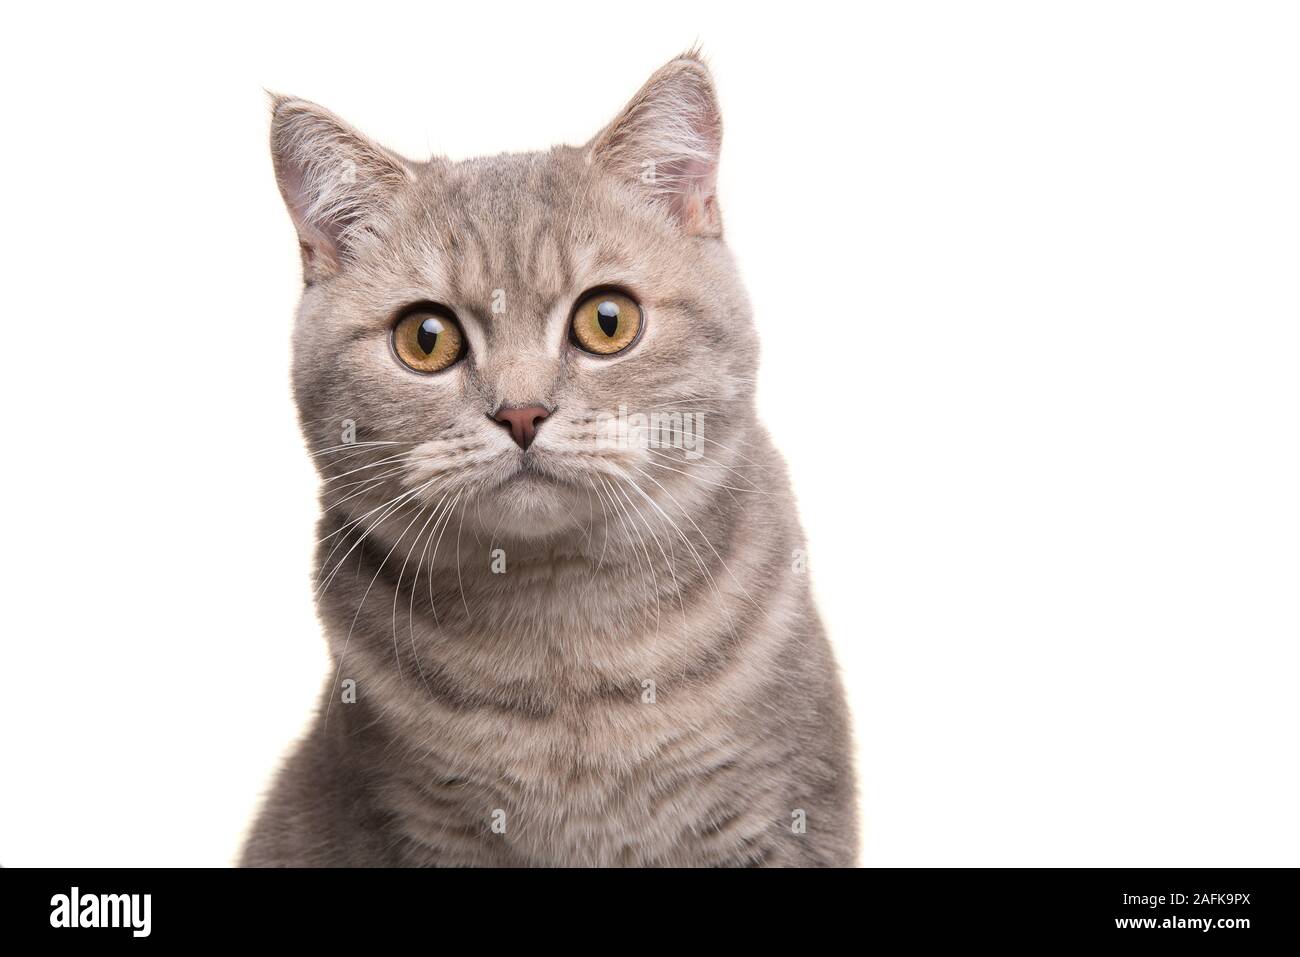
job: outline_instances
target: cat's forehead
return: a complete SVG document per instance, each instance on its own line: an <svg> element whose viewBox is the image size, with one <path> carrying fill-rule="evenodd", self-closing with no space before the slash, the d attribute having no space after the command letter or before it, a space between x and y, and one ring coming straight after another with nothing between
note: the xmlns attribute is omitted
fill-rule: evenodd
<svg viewBox="0 0 1300 957"><path fill-rule="evenodd" d="M587 166L576 149L558 148L552 151L504 154L453 161L437 160L427 165L422 176L426 198L441 200L462 216L482 222L496 222L507 226L568 203L582 184Z"/></svg>
<svg viewBox="0 0 1300 957"><path fill-rule="evenodd" d="M625 277L634 264L645 260L635 229L626 228L628 215L610 196L577 149L562 147L545 152L498 155L455 162L433 161L422 170L416 187L416 203L404 227L420 240L406 247L434 254L449 295L462 301L480 302L501 294L547 300L568 295L599 277L604 283Z"/></svg>

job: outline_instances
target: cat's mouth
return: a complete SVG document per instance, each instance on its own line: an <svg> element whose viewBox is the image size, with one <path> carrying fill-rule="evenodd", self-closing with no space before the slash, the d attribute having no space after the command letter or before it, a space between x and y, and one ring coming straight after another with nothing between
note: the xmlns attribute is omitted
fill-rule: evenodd
<svg viewBox="0 0 1300 957"><path fill-rule="evenodd" d="M573 530L589 513L581 484L561 471L559 462L546 463L543 457L529 453L503 465L494 482L480 497L475 509L477 521L490 533L503 535L516 534L531 538L542 537Z"/></svg>
<svg viewBox="0 0 1300 957"><path fill-rule="evenodd" d="M511 484L534 483L545 485L558 485L563 484L559 479L535 468L522 467L506 478L503 483L507 485Z"/></svg>
<svg viewBox="0 0 1300 957"><path fill-rule="evenodd" d="M517 467L511 472L503 477L499 485L503 486L512 485L521 485L533 483L540 485L556 486L569 484L543 466L536 455L525 452L519 459Z"/></svg>

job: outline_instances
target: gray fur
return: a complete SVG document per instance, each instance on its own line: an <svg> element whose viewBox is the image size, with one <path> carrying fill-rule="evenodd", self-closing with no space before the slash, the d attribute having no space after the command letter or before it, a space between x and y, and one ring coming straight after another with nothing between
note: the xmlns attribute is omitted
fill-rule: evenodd
<svg viewBox="0 0 1300 957"><path fill-rule="evenodd" d="M721 128L708 70L691 54L664 66L612 124L585 147L471 160L410 163L368 141L315 105L277 97L271 137L278 179L302 239L306 285L295 329L293 379L302 427L322 474L318 603L335 666L314 725L281 771L243 850L245 866L834 866L854 863L857 840L848 717L837 672L802 570L803 540L783 463L757 419L752 395L759 347L749 305L724 240L713 185ZM470 354L453 368L424 378L397 364L388 339L397 310L421 299L447 304L463 319ZM613 282L637 293L647 316L641 341L616 358L594 358L568 343L567 318L584 290ZM704 412L702 458L678 449L604 448L595 432L622 405L630 411ZM541 403L554 411L524 451L488 416L501 404ZM640 176L650 160L661 175Z"/></svg>

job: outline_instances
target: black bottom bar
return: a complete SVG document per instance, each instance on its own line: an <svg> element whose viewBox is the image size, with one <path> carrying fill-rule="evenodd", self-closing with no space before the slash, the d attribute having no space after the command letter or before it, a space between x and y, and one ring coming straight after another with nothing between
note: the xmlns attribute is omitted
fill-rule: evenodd
<svg viewBox="0 0 1300 957"><path fill-rule="evenodd" d="M879 870L716 873L704 871L570 872L486 871L263 871L85 870L0 870L5 936L38 937L48 943L74 937L83 944L173 942L368 945L387 939L447 947L468 932L490 947L512 937L548 946L568 940L694 943L766 939L777 934L849 933L864 945L883 939L952 943L1063 942L1209 944L1237 949L1295 941L1300 917L1297 870ZM618 937L591 937L596 930L622 932Z"/></svg>

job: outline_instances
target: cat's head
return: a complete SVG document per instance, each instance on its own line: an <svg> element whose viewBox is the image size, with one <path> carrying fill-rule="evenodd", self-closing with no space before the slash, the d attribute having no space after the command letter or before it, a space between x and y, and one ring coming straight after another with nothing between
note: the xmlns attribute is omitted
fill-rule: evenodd
<svg viewBox="0 0 1300 957"><path fill-rule="evenodd" d="M730 439L750 416L757 349L747 300L725 244L715 189L722 124L710 75L698 57L687 54L658 70L615 120L584 146L468 160L412 162L382 148L313 103L276 97L271 134L275 172L300 239L306 284L294 336L294 384L302 425L332 497L370 506L403 496L406 503L462 502L465 519L500 536L544 537L589 524L593 500L613 506L637 495L630 482L663 509L687 508L727 481Z"/></svg>

